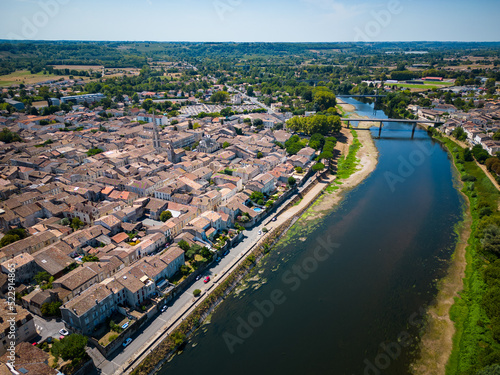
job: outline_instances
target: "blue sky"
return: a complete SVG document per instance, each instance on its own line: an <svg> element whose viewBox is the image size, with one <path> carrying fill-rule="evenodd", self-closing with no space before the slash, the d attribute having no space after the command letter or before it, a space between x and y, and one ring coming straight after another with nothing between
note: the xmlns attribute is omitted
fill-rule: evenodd
<svg viewBox="0 0 500 375"><path fill-rule="evenodd" d="M459 41L500 41L500 1L495 0L266 0L50 0L1 0L0 25L0 39L77 40L140 40L175 41L209 41L322 42L351 41L410 41L414 40Z"/></svg>

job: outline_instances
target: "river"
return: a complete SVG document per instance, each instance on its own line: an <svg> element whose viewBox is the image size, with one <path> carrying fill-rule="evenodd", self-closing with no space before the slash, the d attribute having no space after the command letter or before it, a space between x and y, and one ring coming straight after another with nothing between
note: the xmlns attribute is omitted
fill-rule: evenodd
<svg viewBox="0 0 500 375"><path fill-rule="evenodd" d="M451 162L445 150L430 138L424 130L418 129L411 140L411 125L391 123L383 128L381 139L374 139L379 153L379 162L374 172L360 185L346 194L340 205L316 222L299 221L287 235L252 273L249 279L221 304L211 318L191 339L181 354L177 355L161 369L160 374L246 375L297 374L371 374L406 375L415 354L425 309L433 300L437 291L436 281L444 276L457 238L454 228L461 218L462 199L455 188ZM348 103L356 105L358 115L387 119L381 110L374 113L373 106L347 98ZM372 129L374 137L378 135L378 129Z"/></svg>

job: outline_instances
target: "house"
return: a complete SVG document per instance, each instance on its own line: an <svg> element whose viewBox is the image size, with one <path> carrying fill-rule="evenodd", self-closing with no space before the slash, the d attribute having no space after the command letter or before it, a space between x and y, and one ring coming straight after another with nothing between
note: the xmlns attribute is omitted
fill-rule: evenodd
<svg viewBox="0 0 500 375"><path fill-rule="evenodd" d="M50 366L48 362L50 355L43 350L27 342L22 342L18 343L16 340L16 344L14 351L14 358L12 361L9 353L5 353L0 359L0 371L6 371L1 373L4 374L43 375L56 375L61 373Z"/></svg>
<svg viewBox="0 0 500 375"><path fill-rule="evenodd" d="M250 181L245 187L253 191L258 191L268 195L276 189L276 185L277 179L276 177L269 173L265 173L257 176Z"/></svg>
<svg viewBox="0 0 500 375"><path fill-rule="evenodd" d="M115 301L115 291L103 284L95 284L77 296L66 303L60 308L63 321L74 330L85 335L91 335L96 327L103 322L117 310L117 305Z"/></svg>
<svg viewBox="0 0 500 375"><path fill-rule="evenodd" d="M1 265L1 271L6 274L10 273L13 268L15 271L15 282L21 284L19 283L31 282L34 277L38 272L38 268L33 256L27 253L21 253L13 258L5 261Z"/></svg>
<svg viewBox="0 0 500 375"><path fill-rule="evenodd" d="M37 336L37 333L32 315L27 310L20 306L15 305L15 314L10 310L10 306L6 303L0 303L0 355L4 355L10 345L11 341L15 341L17 344L26 342L31 347L31 343L28 342ZM15 321L15 339L13 340L8 337L11 332L11 323L9 318L12 317ZM3 363L3 358L0 359ZM18 355L17 351L15 355Z"/></svg>
<svg viewBox="0 0 500 375"><path fill-rule="evenodd" d="M56 247L49 247L38 252L33 255L33 257L38 267L43 271L48 273L56 279L62 276L65 270L70 266L76 262L73 259L63 252Z"/></svg>
<svg viewBox="0 0 500 375"><path fill-rule="evenodd" d="M181 266L185 264L185 255L183 250L177 246L171 246L163 253L158 257L167 265L165 272L165 277L169 279L177 273Z"/></svg>

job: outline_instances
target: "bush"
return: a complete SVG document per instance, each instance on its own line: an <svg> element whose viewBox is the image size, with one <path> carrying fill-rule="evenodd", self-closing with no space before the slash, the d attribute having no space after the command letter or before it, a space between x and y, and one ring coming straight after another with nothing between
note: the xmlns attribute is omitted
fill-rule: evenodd
<svg viewBox="0 0 500 375"><path fill-rule="evenodd" d="M196 297L197 297L201 294L201 290L199 289L195 289L193 292L193 296Z"/></svg>
<svg viewBox="0 0 500 375"><path fill-rule="evenodd" d="M114 334L110 335L108 339L109 343L110 343L115 340L118 336L117 334Z"/></svg>
<svg viewBox="0 0 500 375"><path fill-rule="evenodd" d="M465 174L467 175L462 176L461 180L465 182L474 182L478 179L474 176L470 175Z"/></svg>

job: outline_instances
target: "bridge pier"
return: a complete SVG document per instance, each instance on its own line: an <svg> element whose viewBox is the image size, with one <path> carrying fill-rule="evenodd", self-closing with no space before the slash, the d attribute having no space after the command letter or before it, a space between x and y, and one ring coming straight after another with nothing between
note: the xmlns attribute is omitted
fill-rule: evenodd
<svg viewBox="0 0 500 375"><path fill-rule="evenodd" d="M350 121L347 121L347 127L349 130L350 126Z"/></svg>
<svg viewBox="0 0 500 375"><path fill-rule="evenodd" d="M382 128L382 122L380 122L379 125L379 131L378 136L380 139Z"/></svg>
<svg viewBox="0 0 500 375"><path fill-rule="evenodd" d="M416 129L417 123L414 123L413 125L411 139L415 138L414 137L415 129Z"/></svg>

